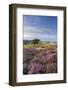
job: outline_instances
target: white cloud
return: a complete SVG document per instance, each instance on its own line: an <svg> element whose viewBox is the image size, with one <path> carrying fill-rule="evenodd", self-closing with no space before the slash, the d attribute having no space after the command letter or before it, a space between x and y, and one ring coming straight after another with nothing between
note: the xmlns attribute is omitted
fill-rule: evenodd
<svg viewBox="0 0 68 90"><path fill-rule="evenodd" d="M55 40L57 36L55 32L53 32L53 30L46 28L41 28L37 27L39 28L35 27L29 26L24 26L24 39L30 39L28 40L36 38L43 40L47 39L48 41L48 39L50 40L52 40L50 39Z"/></svg>

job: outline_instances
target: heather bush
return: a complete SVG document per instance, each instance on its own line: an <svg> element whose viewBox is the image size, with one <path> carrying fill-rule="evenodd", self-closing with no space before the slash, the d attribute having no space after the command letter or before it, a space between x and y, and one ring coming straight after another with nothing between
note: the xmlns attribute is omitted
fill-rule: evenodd
<svg viewBox="0 0 68 90"><path fill-rule="evenodd" d="M48 63L46 67L46 73L57 73L57 64L55 63Z"/></svg>
<svg viewBox="0 0 68 90"><path fill-rule="evenodd" d="M28 74L39 74L41 72L42 68L42 64L36 63L31 63L31 67L29 71L28 70Z"/></svg>
<svg viewBox="0 0 68 90"><path fill-rule="evenodd" d="M46 46L46 48L43 47L43 48L38 47L40 48L24 48L23 53L23 74L37 74L52 73L57 73L57 46L53 45L51 45L47 44L50 46Z"/></svg>

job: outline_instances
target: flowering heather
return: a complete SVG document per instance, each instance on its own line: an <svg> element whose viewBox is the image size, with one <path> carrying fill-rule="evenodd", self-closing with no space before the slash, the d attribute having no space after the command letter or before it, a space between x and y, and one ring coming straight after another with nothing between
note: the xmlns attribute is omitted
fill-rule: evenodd
<svg viewBox="0 0 68 90"><path fill-rule="evenodd" d="M42 68L42 64L36 63L31 63L31 67L28 73L29 74L39 74L41 72Z"/></svg>
<svg viewBox="0 0 68 90"><path fill-rule="evenodd" d="M24 48L23 53L24 54L23 57L23 74L40 74L53 73L57 73L57 47L56 44L53 48L53 45L51 49L51 46L46 48Z"/></svg>

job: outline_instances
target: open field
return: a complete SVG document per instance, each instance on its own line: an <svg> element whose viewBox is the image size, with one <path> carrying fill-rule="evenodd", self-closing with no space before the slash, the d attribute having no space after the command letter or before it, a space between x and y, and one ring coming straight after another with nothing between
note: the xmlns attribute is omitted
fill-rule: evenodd
<svg viewBox="0 0 68 90"><path fill-rule="evenodd" d="M23 61L23 74L40 74L53 73L57 73L57 45L56 44L52 44L52 43L47 44L43 43L45 44L37 44L33 45L35 44L30 44L24 45L24 46L23 50L24 48L23 52L24 56Z"/></svg>

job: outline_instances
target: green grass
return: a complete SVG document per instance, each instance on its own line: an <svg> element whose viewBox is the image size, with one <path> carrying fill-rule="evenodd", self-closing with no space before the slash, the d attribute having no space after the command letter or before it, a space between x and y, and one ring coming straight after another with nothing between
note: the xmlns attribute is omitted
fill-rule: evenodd
<svg viewBox="0 0 68 90"><path fill-rule="evenodd" d="M38 44L30 44L24 45L24 48L52 48L53 45L49 43L50 44L44 44L46 43L40 44L42 43Z"/></svg>

